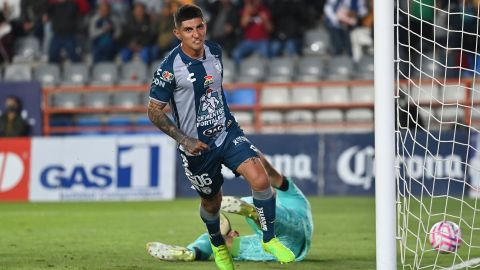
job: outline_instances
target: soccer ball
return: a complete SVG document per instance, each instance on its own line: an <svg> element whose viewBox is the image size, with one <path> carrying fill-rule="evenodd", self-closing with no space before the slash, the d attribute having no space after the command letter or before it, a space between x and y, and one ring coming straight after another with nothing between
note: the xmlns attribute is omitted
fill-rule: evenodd
<svg viewBox="0 0 480 270"><path fill-rule="evenodd" d="M433 225L430 231L429 237L432 247L439 251L443 253L448 253L455 252L459 248L462 241L462 237L460 228L456 223L449 221L440 221Z"/></svg>

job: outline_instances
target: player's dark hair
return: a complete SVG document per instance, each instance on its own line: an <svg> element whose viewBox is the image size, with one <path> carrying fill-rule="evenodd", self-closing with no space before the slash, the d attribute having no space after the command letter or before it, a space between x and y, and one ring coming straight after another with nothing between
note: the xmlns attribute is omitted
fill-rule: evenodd
<svg viewBox="0 0 480 270"><path fill-rule="evenodd" d="M188 20L196 18L201 18L202 20L204 19L203 14L201 8L195 5L193 5L188 4L182 6L176 11L174 15L174 19L175 27L179 28L182 22Z"/></svg>

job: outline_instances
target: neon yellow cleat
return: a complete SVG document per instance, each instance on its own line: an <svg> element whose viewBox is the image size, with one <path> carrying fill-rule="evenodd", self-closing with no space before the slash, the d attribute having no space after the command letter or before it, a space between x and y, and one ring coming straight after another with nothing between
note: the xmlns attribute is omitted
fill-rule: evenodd
<svg viewBox="0 0 480 270"><path fill-rule="evenodd" d="M157 242L151 242L146 245L147 252L152 256L158 259L168 261L194 261L195 257L194 252L184 247L177 246L165 244Z"/></svg>
<svg viewBox="0 0 480 270"><path fill-rule="evenodd" d="M281 243L277 237L273 238L268 242L266 243L263 242L262 245L263 249L268 253L272 255L277 258L277 260L283 264L283 263L287 263L291 262L295 260L295 256L291 250L286 247Z"/></svg>
<svg viewBox="0 0 480 270"><path fill-rule="evenodd" d="M227 245L221 245L217 247L216 247L212 245L212 249L214 254L215 260L216 266L217 264L218 269L223 270L234 270L234 267L233 260L226 246Z"/></svg>

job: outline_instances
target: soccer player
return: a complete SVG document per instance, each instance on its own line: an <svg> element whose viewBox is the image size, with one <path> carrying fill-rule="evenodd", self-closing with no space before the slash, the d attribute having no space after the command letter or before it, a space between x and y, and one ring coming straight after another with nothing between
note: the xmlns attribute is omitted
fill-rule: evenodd
<svg viewBox="0 0 480 270"><path fill-rule="evenodd" d="M222 191L223 177L220 172L222 164L246 179L252 190L253 203L258 212L262 230L262 248L284 264L295 260L295 255L279 241L275 234L274 224L275 220L275 197L266 172L254 147L245 136L228 108L222 86L223 65L221 48L218 44L205 40L207 27L200 8L194 5L184 5L178 9L174 16L174 34L182 42L169 53L155 73L151 86L148 115L152 123L165 133L177 141L187 177L201 198L200 215L206 225L215 258L216 265L221 269L234 269L233 261L220 232L219 212L222 199ZM176 125L171 121L163 110L168 102L176 120Z"/></svg>
<svg viewBox="0 0 480 270"><path fill-rule="evenodd" d="M277 188L276 212L276 221L275 225L278 238L294 253L297 261L302 261L309 251L313 229L313 224L310 206L309 202L298 188L292 181L282 178L281 183ZM277 259L264 251L260 244L261 232L259 226L258 215L252 205L252 197L245 197L240 200L233 197L225 196L223 200L221 209L225 212L239 214L245 216L247 222L256 233L255 235L240 236L238 232L230 228L228 219L222 214L222 233L231 252L234 260L257 261L269 261ZM212 252L209 242L208 234L205 233L200 236L192 243L185 247L165 244L158 242L152 242L147 244L147 250L149 254L158 259L169 261L184 261L207 260L211 256Z"/></svg>

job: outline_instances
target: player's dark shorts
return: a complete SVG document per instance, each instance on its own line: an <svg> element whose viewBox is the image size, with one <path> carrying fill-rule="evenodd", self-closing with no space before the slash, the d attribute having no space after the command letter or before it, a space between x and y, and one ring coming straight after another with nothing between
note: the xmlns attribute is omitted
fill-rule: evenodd
<svg viewBox="0 0 480 270"><path fill-rule="evenodd" d="M233 127L228 130L228 134L225 139L222 145L211 150L199 156L188 156L180 149L180 153L187 178L188 178L195 189L202 198L210 198L217 194L221 187L224 180L221 171L222 164L234 172L238 167L242 163L249 158L258 156L256 149L246 137L241 129L237 127Z"/></svg>

